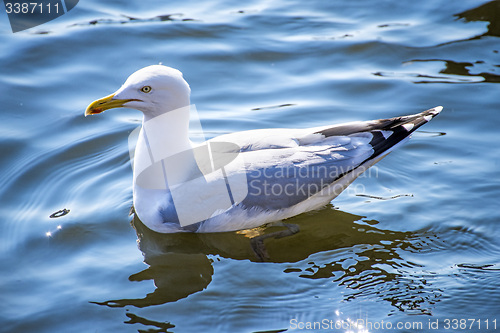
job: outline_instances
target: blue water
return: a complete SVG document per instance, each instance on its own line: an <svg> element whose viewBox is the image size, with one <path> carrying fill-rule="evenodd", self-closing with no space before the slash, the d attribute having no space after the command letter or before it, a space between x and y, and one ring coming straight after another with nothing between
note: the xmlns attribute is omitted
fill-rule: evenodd
<svg viewBox="0 0 500 333"><path fill-rule="evenodd" d="M0 14L0 208L2 217L0 243L0 332L149 332L364 331L348 324L361 319L372 322L369 332L382 331L381 321L400 332L418 332L418 322L426 332L436 320L441 331L494 332L493 320L500 327L500 233L499 228L500 162L499 127L500 123L500 1L365 1L214 1L201 3L193 1L102 2L87 0L52 22L13 35L6 14ZM192 87L192 102L196 104L205 135L211 137L228 132L271 127L305 127L410 114L443 104L444 112L415 134L409 143L390 155L325 208L289 219L302 230L294 236L264 241L270 259L260 263L251 248L250 237L275 231L280 227L211 235L159 235L128 216L132 201L128 136L141 122L140 112L123 108L85 119L82 113L90 102L115 91L134 70L159 62L180 69ZM325 320L345 326L339 330L306 329L306 324ZM48 216L65 208L70 213L54 219ZM467 331L458 325L468 318Z"/></svg>

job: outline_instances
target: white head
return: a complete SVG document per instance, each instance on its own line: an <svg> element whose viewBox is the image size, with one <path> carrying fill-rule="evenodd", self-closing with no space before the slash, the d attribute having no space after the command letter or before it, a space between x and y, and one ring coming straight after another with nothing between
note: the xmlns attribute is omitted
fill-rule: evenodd
<svg viewBox="0 0 500 333"><path fill-rule="evenodd" d="M153 65L141 69L132 74L121 87L115 93L95 101L88 106L85 112L85 116L99 113L112 108L124 107L136 109L142 111L146 118L152 118L166 112L185 107L190 105L190 89L181 72L173 68L161 65Z"/></svg>

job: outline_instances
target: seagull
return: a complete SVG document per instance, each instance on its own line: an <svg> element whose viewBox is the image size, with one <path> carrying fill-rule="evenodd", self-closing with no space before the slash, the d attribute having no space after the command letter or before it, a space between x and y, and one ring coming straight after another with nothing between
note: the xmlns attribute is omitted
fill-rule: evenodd
<svg viewBox="0 0 500 333"><path fill-rule="evenodd" d="M253 228L289 218L305 212L317 209L331 202L360 175L410 138L412 133L441 112L441 105L417 114L367 121L360 121L302 129L275 128L250 130L221 135L201 143L193 143L189 137L190 105L190 87L179 70L162 65L153 65L141 69L132 74L116 92L93 102L86 109L85 116L98 114L109 109L124 107L139 110L144 114L133 158L133 205L136 216L149 228L160 233L195 232L202 233L236 231Z"/></svg>

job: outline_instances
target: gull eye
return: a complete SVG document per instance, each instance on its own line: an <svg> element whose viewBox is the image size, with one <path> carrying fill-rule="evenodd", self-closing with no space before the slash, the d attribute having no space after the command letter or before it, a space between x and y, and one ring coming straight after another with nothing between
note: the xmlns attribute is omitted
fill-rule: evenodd
<svg viewBox="0 0 500 333"><path fill-rule="evenodd" d="M141 88L140 91L144 93L148 93L151 92L152 88L149 86L145 86Z"/></svg>

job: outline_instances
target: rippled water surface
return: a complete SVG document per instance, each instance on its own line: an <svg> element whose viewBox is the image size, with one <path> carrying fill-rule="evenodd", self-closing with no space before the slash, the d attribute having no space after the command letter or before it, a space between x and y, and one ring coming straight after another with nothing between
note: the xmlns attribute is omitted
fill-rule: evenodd
<svg viewBox="0 0 500 333"><path fill-rule="evenodd" d="M416 332L420 322L424 332L437 321L443 331L447 320L474 319L466 324L469 331L494 331L493 322L500 326L500 202L500 92L500 1L412 1L214 1L110 1L82 0L71 12L46 24L13 35L6 14L0 14L0 168L1 235L0 332L205 332L362 331L348 323L361 319L371 321L368 331L382 331L380 323L407 326L396 331ZM415 134L412 140L363 176L329 206L288 220L301 228L297 235L264 241L269 259L261 263L250 247L255 236L283 230L277 226L236 233L164 235L154 233L128 216L132 201L128 136L141 122L140 112L126 109L111 110L99 116L83 118L84 109L91 101L115 91L130 73L144 66L160 63L180 69L191 86L205 135L212 136L235 131L276 127L304 127L409 114L443 104L443 113ZM342 329L306 329L308 324L325 320L344 325ZM460 326L446 331L464 331Z"/></svg>

